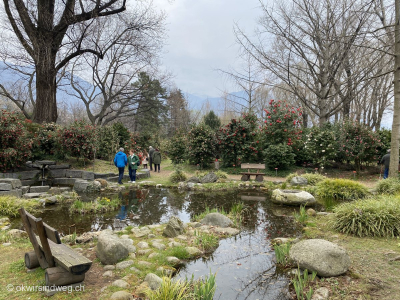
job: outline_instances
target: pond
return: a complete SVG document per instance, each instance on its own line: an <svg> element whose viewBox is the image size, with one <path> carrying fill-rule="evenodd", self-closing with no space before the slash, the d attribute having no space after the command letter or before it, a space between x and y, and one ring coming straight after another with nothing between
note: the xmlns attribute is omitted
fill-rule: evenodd
<svg viewBox="0 0 400 300"><path fill-rule="evenodd" d="M96 231L108 228L119 230L129 225L145 225L166 223L171 216L176 216L184 222L188 222L196 215L204 211L206 207L213 208L217 207L229 212L232 205L238 202L243 202L246 206L245 218L239 235L220 241L218 249L208 256L190 262L178 272L177 277L182 278L194 276L195 280L212 272L217 274L216 280L217 288L214 299L287 299L289 279L275 267L274 258L274 252L271 247L271 239L278 237L294 237L299 235L301 230L295 223L291 216L295 208L289 208L275 205L270 202L266 194L252 190L248 191L239 190L223 192L187 192L181 193L175 189L150 189L132 190L119 194L123 204L119 211L102 214L69 214L68 207L60 205L49 206L37 217L42 217L47 224L59 230L61 235L66 235L76 231L78 234L89 231ZM17 219L14 227L20 226Z"/></svg>

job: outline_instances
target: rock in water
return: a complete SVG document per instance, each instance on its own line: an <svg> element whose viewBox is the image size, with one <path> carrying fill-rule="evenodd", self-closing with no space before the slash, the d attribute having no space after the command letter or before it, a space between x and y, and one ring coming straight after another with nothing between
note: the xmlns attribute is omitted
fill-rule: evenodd
<svg viewBox="0 0 400 300"><path fill-rule="evenodd" d="M168 222L166 228L164 229L163 234L164 236L172 238L185 233L185 230L183 222L178 218L174 216L172 216Z"/></svg>
<svg viewBox="0 0 400 300"><path fill-rule="evenodd" d="M211 172L209 173L202 178L200 179L201 183L213 183L217 181L218 179L217 175L215 173Z"/></svg>
<svg viewBox="0 0 400 300"><path fill-rule="evenodd" d="M98 241L96 249L96 255L100 260L102 264L107 265L113 265L129 256L129 252L128 245L121 239L117 235L113 234L111 230L104 230L98 237Z"/></svg>
<svg viewBox="0 0 400 300"><path fill-rule="evenodd" d="M285 190L275 189L272 193L272 202L277 204L290 205L306 205L304 206L314 205L316 202L315 198L309 193L304 191L296 190Z"/></svg>
<svg viewBox="0 0 400 300"><path fill-rule="evenodd" d="M312 239L308 240L304 240L297 243L292 246L289 254L291 259L302 269L306 269L311 272L316 271L319 276L328 277L338 276L346 272L349 268L351 264L351 261L349 256L345 250L337 245L328 241L320 239Z"/></svg>
<svg viewBox="0 0 400 300"><path fill-rule="evenodd" d="M290 184L293 185L306 185L308 184L308 180L306 178L298 176L292 178Z"/></svg>
<svg viewBox="0 0 400 300"><path fill-rule="evenodd" d="M209 225L221 227L223 228L228 227L232 225L232 221L227 217L219 213L211 213L207 215L201 220L201 224L205 225Z"/></svg>

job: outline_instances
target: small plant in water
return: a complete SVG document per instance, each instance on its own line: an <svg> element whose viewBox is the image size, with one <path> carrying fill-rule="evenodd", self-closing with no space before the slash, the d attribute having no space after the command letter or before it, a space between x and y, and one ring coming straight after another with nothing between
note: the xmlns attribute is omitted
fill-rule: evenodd
<svg viewBox="0 0 400 300"><path fill-rule="evenodd" d="M286 243L286 244L279 245L275 245L274 248L274 250L276 258L276 263L282 265L282 266L286 266L290 265L289 253L291 245L290 243Z"/></svg>
<svg viewBox="0 0 400 300"><path fill-rule="evenodd" d="M301 205L300 208L299 213L296 212L294 215L296 221L304 225L307 222L308 218L308 217L305 206Z"/></svg>
<svg viewBox="0 0 400 300"><path fill-rule="evenodd" d="M203 300L213 300L216 288L216 274L212 274L210 270L210 275L206 276L204 280L193 281L193 274L192 277L191 283L192 281L194 292L193 290L194 295L194 299Z"/></svg>
<svg viewBox="0 0 400 300"><path fill-rule="evenodd" d="M311 299L313 294L313 290L310 286L307 292L305 290L307 286L308 286L310 282L314 281L317 274L316 272L312 272L312 273L309 277L308 271L309 270L305 269L302 275L299 268L298 267L295 277L292 281L293 286L295 290L297 297L297 299L301 300L305 300L305 299L309 300Z"/></svg>
<svg viewBox="0 0 400 300"><path fill-rule="evenodd" d="M211 251L218 247L219 243L219 241L217 237L211 234L204 233L202 232L198 232L196 229L195 234L195 236L196 238L194 242L195 245L202 248L205 252Z"/></svg>

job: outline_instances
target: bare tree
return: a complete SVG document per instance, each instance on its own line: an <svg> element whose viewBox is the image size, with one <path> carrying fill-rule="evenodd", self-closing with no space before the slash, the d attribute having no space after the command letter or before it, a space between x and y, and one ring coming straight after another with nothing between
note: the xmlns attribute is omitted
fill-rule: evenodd
<svg viewBox="0 0 400 300"><path fill-rule="evenodd" d="M32 116L33 120L40 123L45 122L53 122L57 121L56 80L58 72L69 63L69 61L85 53L91 53L100 58L104 57L103 51L92 38L91 32L96 24L95 19L119 14L126 10L126 0L108 0L104 1L74 0L59 1L53 0L40 0L36 1L30 0L3 0L4 8L8 21L3 27L4 35L18 40L10 43L10 38L2 42L9 43L8 52L14 55L5 55L13 59L13 64L20 64L20 56L35 68L35 77L36 101Z"/></svg>
<svg viewBox="0 0 400 300"><path fill-rule="evenodd" d="M277 83L285 83L280 85L296 96L303 106L311 111L314 115L318 116L320 125L327 122L330 117L342 110L348 115L349 102L353 97L358 84L366 72L360 74L346 73L351 66L351 54L355 52L355 47L364 41L365 35L361 34L370 17L371 2L358 1L326 0L322 1L312 0L295 0L290 2L284 1L272 9L262 4L263 15L258 33L258 42L255 42L238 27L235 29L238 42L260 65L265 71L274 76ZM272 34L273 40L269 38L267 44L264 33ZM368 66L373 69L375 62ZM310 99L309 90L313 95Z"/></svg>
<svg viewBox="0 0 400 300"><path fill-rule="evenodd" d="M68 74L72 91L67 87L66 91L78 98L83 102L89 119L93 125L105 125L119 118L133 117L137 112L134 107L139 100L136 96L144 87L132 84L137 80L140 73L144 71L149 74L157 73L157 57L162 47L164 14L156 14L152 6L140 4L135 10L137 14L127 14L120 18L110 18L101 20L93 34L97 44L103 49L103 58L87 54L83 55L73 63L72 71Z"/></svg>

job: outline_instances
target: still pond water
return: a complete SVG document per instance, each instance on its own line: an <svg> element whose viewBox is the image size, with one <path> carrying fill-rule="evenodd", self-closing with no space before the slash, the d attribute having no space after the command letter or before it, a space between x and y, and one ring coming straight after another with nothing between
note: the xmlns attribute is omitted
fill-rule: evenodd
<svg viewBox="0 0 400 300"><path fill-rule="evenodd" d="M151 189L132 190L119 195L123 204L119 211L104 214L70 215L66 206L59 205L49 206L38 216L51 226L59 230L61 235L66 235L76 231L78 234L89 231L96 231L108 228L119 230L129 225L140 226L153 224L166 223L171 216L176 216L184 222L188 222L196 215L204 211L206 207L213 208L217 207L229 211L236 202L243 202L246 206L246 216L240 235L219 241L219 246L213 253L206 257L191 261L178 272L177 277L182 278L191 278L193 273L195 279L207 275L211 272L217 274L216 280L217 288L214 299L246 299L251 300L260 299L287 299L289 279L275 267L274 256L270 240L277 237L294 237L300 235L300 230L291 216L295 208L288 208L272 204L264 193L252 191L210 192L205 193L193 192L187 192L181 193L174 189Z"/></svg>

